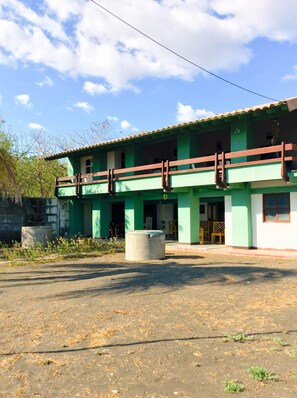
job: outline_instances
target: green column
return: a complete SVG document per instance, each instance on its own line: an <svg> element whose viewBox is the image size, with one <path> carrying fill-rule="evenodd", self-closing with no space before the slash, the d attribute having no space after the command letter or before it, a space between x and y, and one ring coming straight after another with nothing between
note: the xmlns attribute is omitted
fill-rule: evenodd
<svg viewBox="0 0 297 398"><path fill-rule="evenodd" d="M180 243L191 243L189 244L199 243L199 228L200 222L199 203L199 199L194 196L191 189L186 193L178 193L178 239Z"/></svg>
<svg viewBox="0 0 297 398"><path fill-rule="evenodd" d="M69 232L71 236L78 235L83 235L83 207L82 203L77 200L70 200L69 203Z"/></svg>
<svg viewBox="0 0 297 398"><path fill-rule="evenodd" d="M125 151L125 161L126 167L132 167L136 166L141 165L141 155L142 151L140 149L138 145L138 147L134 144L126 146Z"/></svg>
<svg viewBox="0 0 297 398"><path fill-rule="evenodd" d="M92 230L93 228L92 234L93 238L107 238L109 235L109 204L103 199L95 198L93 199L92 214Z"/></svg>
<svg viewBox="0 0 297 398"><path fill-rule="evenodd" d="M105 152L95 152L93 156L93 170L94 172L105 171L107 168L107 153Z"/></svg>
<svg viewBox="0 0 297 398"><path fill-rule="evenodd" d="M125 233L129 230L140 230L144 228L144 219L143 213L144 215L143 204L143 199L138 196L134 195L126 198L125 203Z"/></svg>
<svg viewBox="0 0 297 398"><path fill-rule="evenodd" d="M242 189L236 189L232 190L231 195L232 217L232 246L237 247L252 248L252 228L251 205L251 195L250 188L249 184L246 184L246 187Z"/></svg>
<svg viewBox="0 0 297 398"><path fill-rule="evenodd" d="M239 151L253 148L254 144L254 136L250 120L248 119L244 119L242 120L238 119L231 123L231 152ZM232 163L243 162L247 161L249 159L246 157L241 157L239 158L232 159Z"/></svg>
<svg viewBox="0 0 297 398"><path fill-rule="evenodd" d="M72 176L80 172L80 159L78 158L74 158L70 157L68 158L67 159L67 172L68 176Z"/></svg>
<svg viewBox="0 0 297 398"><path fill-rule="evenodd" d="M178 160L191 158L192 157L198 156L197 139L189 132L182 132L184 133L178 135L177 140L177 158ZM189 168L189 165L182 165L184 166L179 166L179 169L185 169Z"/></svg>

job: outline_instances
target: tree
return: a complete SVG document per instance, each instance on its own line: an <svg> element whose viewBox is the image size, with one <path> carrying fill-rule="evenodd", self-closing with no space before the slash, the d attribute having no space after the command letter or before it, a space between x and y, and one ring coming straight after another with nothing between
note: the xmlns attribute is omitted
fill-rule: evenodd
<svg viewBox="0 0 297 398"><path fill-rule="evenodd" d="M50 149L45 136L44 132L35 132L31 134L30 141L25 144L20 145L17 138L0 131L0 194L18 199L22 196L35 197L54 197L55 177L66 175L66 165L56 160L50 161L45 161L44 156L50 153Z"/></svg>
<svg viewBox="0 0 297 398"><path fill-rule="evenodd" d="M1 170L0 179L0 195L13 198L18 201L20 195L17 182L16 167L16 160L11 151L12 149L12 143L6 135L6 134L0 131L0 172ZM0 125L0 129L4 122L1 118Z"/></svg>
<svg viewBox="0 0 297 398"><path fill-rule="evenodd" d="M75 131L71 133L65 134L61 137L57 137L56 142L56 147L53 151L59 150L66 151L64 150L74 149L78 147L88 146L93 144L97 144L106 140L111 139L111 133L113 126L110 120L106 120L102 122L94 122L87 128L83 131Z"/></svg>
<svg viewBox="0 0 297 398"><path fill-rule="evenodd" d="M52 146L47 137L44 130L39 130L37 131L32 131L30 135L30 140L18 153L16 163L17 179L20 191L22 196L39 197L54 197L55 179L58 176L66 176L66 164L56 160L49 161L45 161L44 157L52 152Z"/></svg>

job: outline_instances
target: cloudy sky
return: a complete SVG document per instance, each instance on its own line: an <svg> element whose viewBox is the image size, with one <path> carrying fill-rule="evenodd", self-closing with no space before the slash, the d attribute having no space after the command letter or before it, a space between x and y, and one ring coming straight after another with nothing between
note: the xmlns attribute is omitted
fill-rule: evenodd
<svg viewBox="0 0 297 398"><path fill-rule="evenodd" d="M297 1L291 0L98 0L97 3L154 39L191 62L187 62L129 27L90 0L0 0L0 114L12 132L25 133L33 130L44 129L48 137L57 137L70 132L86 130L92 123L108 120L113 124L113 136L126 135L140 131L146 131L189 120L239 108L270 102L270 100L239 89L197 68L195 64L227 80L267 97L279 100L297 95Z"/></svg>

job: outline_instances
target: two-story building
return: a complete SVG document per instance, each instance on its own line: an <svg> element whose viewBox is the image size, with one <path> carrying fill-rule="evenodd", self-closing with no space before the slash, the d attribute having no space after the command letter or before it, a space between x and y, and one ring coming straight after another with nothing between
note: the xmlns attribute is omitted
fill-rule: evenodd
<svg viewBox="0 0 297 398"><path fill-rule="evenodd" d="M281 101L225 113L101 143L59 153L47 157L48 160L68 157L68 176L56 180L56 197L70 200L70 233L96 237L123 236L126 230L148 228L165 230L166 234L179 242L192 244L211 239L211 234L219 225L226 245L235 247L292 249L297 250L297 97ZM213 235L215 241L222 237Z"/></svg>

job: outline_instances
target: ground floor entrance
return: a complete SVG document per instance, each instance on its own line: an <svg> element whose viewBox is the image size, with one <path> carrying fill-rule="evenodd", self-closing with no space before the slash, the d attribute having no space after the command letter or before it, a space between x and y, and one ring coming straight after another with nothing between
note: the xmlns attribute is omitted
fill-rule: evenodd
<svg viewBox="0 0 297 398"><path fill-rule="evenodd" d="M200 198L199 204L200 216L200 227L199 231L200 235L200 243L203 244L211 243L213 244L217 243L221 244L225 242L225 202L224 197L220 197L210 198L206 197L204 198Z"/></svg>

